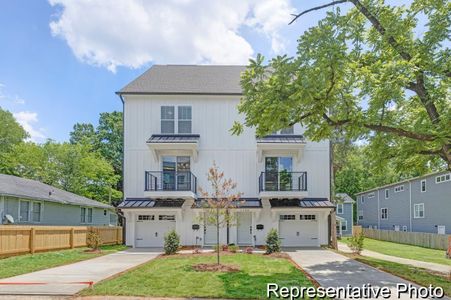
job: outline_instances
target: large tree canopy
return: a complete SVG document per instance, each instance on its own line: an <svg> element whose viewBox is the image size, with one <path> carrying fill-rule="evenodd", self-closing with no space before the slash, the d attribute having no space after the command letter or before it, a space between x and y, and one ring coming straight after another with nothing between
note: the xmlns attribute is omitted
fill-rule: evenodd
<svg viewBox="0 0 451 300"><path fill-rule="evenodd" d="M6 110L3 110L0 106L0 154L5 153L10 150L12 146L21 143L24 139L28 137L27 133L10 112Z"/></svg>
<svg viewBox="0 0 451 300"><path fill-rule="evenodd" d="M296 57L279 56L266 63L262 56L256 56L242 76L243 97L238 110L246 115L244 125L256 127L257 135L264 135L297 123L301 124L306 128L305 135L312 140L330 139L343 131L348 139L366 139L376 155L375 159L392 159L398 168L408 168L412 166L446 166L451 170L451 104L450 91L451 67L449 41L451 26L451 2L444 0L415 0L408 6L388 6L383 1L369 0L343 0L312 9L318 9L336 5L334 9L314 27L305 32L299 39ZM354 6L345 13L341 13L339 5L346 2ZM234 123L233 133L241 133L244 124ZM302 15L309 12L301 12L293 21L302 22Z"/></svg>

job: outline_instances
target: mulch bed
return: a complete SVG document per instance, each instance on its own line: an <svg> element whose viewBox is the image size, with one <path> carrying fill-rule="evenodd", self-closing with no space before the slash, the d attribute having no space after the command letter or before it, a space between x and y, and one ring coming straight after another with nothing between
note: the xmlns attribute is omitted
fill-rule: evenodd
<svg viewBox="0 0 451 300"><path fill-rule="evenodd" d="M236 272L240 271L239 267L231 265L227 265L210 263L206 264L207 263L203 263L201 264L193 265L192 268L197 271L206 272Z"/></svg>

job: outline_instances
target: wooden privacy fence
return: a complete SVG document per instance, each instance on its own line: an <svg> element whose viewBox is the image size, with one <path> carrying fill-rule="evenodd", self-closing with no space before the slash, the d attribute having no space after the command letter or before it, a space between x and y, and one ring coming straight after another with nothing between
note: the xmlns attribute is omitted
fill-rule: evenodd
<svg viewBox="0 0 451 300"><path fill-rule="evenodd" d="M122 227L117 226L113 227L101 226L97 227L85 226L32 226L10 225L0 225L0 256L10 256L19 254L39 252L61 249L67 249L86 246L87 235L91 231L97 232L100 237L102 245L113 244L122 244Z"/></svg>
<svg viewBox="0 0 451 300"><path fill-rule="evenodd" d="M448 249L448 241L451 236L449 235L429 233L417 232L408 232L389 230L378 230L376 229L362 228L364 236L373 239L388 241L397 243L406 244L424 247L428 248L444 250Z"/></svg>

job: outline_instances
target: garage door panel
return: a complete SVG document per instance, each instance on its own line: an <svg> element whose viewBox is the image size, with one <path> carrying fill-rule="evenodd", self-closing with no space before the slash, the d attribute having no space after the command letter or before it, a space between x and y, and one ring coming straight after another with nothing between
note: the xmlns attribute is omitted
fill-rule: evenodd
<svg viewBox="0 0 451 300"><path fill-rule="evenodd" d="M281 218L279 222L279 229L281 241L282 246L294 247L295 246L303 247L308 246L319 246L318 231L318 220L300 220L297 214L295 219Z"/></svg>
<svg viewBox="0 0 451 300"><path fill-rule="evenodd" d="M166 233L176 228L176 224L175 220L161 220L154 218L156 219L144 220L138 220L135 225L136 235L136 247L164 247L164 237Z"/></svg>

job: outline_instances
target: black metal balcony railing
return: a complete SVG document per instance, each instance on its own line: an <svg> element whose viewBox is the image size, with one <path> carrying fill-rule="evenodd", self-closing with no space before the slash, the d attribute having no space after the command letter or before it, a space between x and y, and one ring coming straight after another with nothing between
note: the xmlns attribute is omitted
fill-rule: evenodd
<svg viewBox="0 0 451 300"><path fill-rule="evenodd" d="M266 191L307 191L307 172L294 172L282 171L280 172L262 172L259 178L259 192Z"/></svg>
<svg viewBox="0 0 451 300"><path fill-rule="evenodd" d="M145 191L191 191L196 194L197 186L197 179L195 175L190 172L161 171L145 171Z"/></svg>

